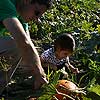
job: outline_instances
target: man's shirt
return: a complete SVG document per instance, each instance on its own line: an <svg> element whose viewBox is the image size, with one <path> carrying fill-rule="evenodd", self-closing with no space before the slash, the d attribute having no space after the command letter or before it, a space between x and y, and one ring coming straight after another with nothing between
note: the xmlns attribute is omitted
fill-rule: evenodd
<svg viewBox="0 0 100 100"><path fill-rule="evenodd" d="M20 19L22 18L20 17L19 16L16 9L16 0L0 0L0 36L7 36L5 35L7 31L8 32L5 28L2 22L4 19L9 18L18 18L22 24L25 30L29 29L28 28L28 24L22 21L24 20ZM19 0L19 2L20 2L20 1Z"/></svg>

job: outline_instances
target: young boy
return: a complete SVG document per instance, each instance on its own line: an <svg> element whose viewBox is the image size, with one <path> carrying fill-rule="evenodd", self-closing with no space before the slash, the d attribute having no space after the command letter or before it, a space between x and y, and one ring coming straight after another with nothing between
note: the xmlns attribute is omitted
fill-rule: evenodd
<svg viewBox="0 0 100 100"><path fill-rule="evenodd" d="M73 37L69 34L65 33L64 33L60 35L55 39L54 43L54 47L50 48L42 53L40 57L41 59L41 63L42 61L43 66L47 66L48 63L52 69L55 70L61 69L65 66L70 69L73 73L79 73L78 68L75 68L70 64L69 59L69 55L70 57L75 49L75 41Z"/></svg>

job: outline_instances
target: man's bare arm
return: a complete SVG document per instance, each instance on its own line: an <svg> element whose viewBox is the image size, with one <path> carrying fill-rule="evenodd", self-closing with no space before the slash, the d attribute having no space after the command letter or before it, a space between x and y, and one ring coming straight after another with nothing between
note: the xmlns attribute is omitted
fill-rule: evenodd
<svg viewBox="0 0 100 100"><path fill-rule="evenodd" d="M37 50L36 50L34 45L31 40L29 36L28 37L22 25L18 19L16 18L8 18L4 20L3 23L8 30L14 38L18 47L20 50L22 57L24 65L27 65L29 68L29 66L33 67L31 69L32 72L33 70L33 74L37 80L38 81L40 80L38 79L45 75L43 68L42 68L39 56Z"/></svg>

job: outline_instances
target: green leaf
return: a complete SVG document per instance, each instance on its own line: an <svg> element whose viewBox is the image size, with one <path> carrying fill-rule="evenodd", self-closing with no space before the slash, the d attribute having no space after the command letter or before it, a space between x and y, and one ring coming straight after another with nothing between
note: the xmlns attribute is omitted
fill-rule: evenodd
<svg viewBox="0 0 100 100"><path fill-rule="evenodd" d="M100 85L96 85L94 86L93 86L87 89L91 92L94 92L98 95L100 96Z"/></svg>

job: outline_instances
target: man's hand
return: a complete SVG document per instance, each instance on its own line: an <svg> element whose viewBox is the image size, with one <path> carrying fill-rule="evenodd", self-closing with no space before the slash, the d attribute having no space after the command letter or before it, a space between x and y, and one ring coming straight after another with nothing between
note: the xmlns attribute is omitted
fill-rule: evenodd
<svg viewBox="0 0 100 100"><path fill-rule="evenodd" d="M47 84L48 82L46 78L46 74L45 74L44 70L41 65L35 67L34 65L33 70L33 75L35 80L34 81L34 90L39 89L43 84Z"/></svg>
<svg viewBox="0 0 100 100"><path fill-rule="evenodd" d="M40 87L44 84L48 84L48 82L46 78L46 77L38 75L38 76L35 77L34 84L34 88L33 86L34 90L38 90L36 89L42 88Z"/></svg>

